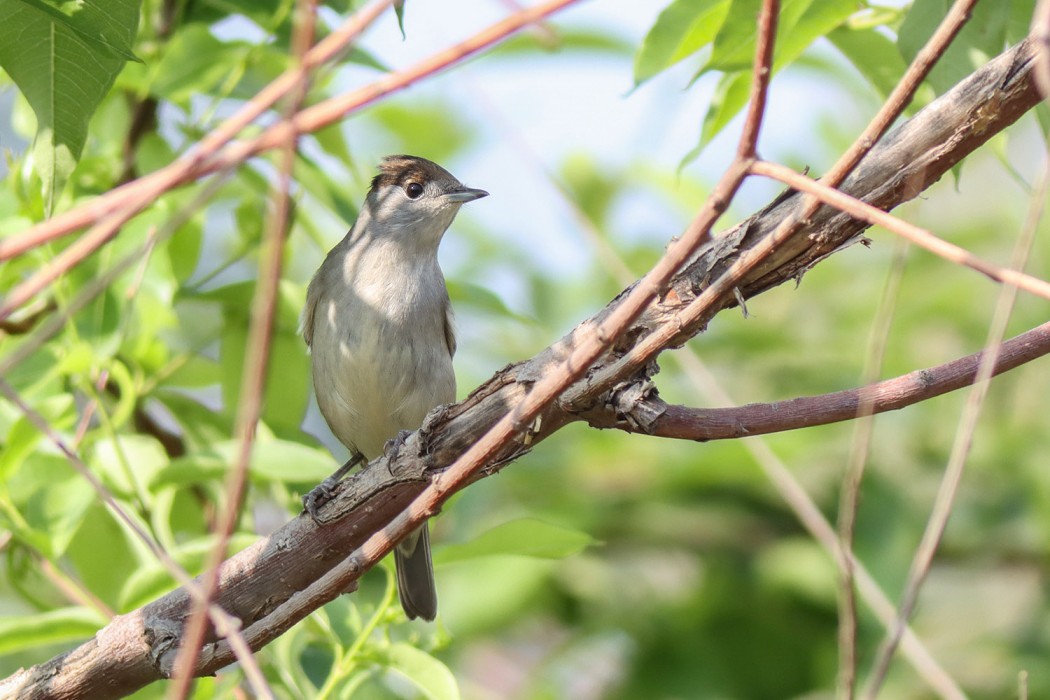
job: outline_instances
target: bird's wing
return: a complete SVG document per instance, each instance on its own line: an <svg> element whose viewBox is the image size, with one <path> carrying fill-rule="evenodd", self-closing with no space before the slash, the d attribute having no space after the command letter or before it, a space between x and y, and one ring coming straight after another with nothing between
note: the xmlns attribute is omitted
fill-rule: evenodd
<svg viewBox="0 0 1050 700"><path fill-rule="evenodd" d="M450 357L454 357L457 347L455 335L455 324L454 315L451 303L446 293L444 334Z"/></svg>
<svg viewBox="0 0 1050 700"><path fill-rule="evenodd" d="M314 327L314 318L315 312L321 293L321 285L318 280L321 270L318 270L310 284L308 290L306 302L301 313L299 323L299 331L303 336L308 347L310 347L312 342Z"/></svg>

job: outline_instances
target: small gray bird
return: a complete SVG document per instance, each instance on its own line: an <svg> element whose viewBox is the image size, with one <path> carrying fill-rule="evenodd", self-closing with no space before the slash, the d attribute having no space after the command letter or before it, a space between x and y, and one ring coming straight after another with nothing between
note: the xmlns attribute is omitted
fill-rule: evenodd
<svg viewBox="0 0 1050 700"><path fill-rule="evenodd" d="M346 236L330 251L309 285L306 305L301 316L301 330L311 351L313 381L320 410L335 435L354 455L326 484L338 479L356 463L380 456L387 441L397 438L401 432L418 429L429 409L455 400L455 378L452 361L456 348L450 300L436 255L441 240L463 203L488 196L484 190L467 188L443 168L424 158L397 154L383 159L357 219ZM408 618L435 619L437 608L428 532L426 523L398 545L395 554L400 601ZM306 498L307 511L314 512L317 491Z"/></svg>

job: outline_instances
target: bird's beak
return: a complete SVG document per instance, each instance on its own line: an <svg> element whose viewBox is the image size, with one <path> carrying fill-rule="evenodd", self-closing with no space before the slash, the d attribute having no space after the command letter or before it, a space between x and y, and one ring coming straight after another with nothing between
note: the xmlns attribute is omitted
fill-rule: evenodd
<svg viewBox="0 0 1050 700"><path fill-rule="evenodd" d="M488 196L489 192L479 189L464 188L457 191L447 193L443 196L448 200L457 203L464 203L476 200Z"/></svg>

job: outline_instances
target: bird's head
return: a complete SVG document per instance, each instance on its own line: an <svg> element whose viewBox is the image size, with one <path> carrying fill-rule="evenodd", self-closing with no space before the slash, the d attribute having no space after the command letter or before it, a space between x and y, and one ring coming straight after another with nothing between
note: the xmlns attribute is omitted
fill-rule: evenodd
<svg viewBox="0 0 1050 700"><path fill-rule="evenodd" d="M437 245L462 204L487 196L487 191L466 187L442 167L431 161L420 157L394 154L383 159L379 166L379 173L373 179L365 202L371 221L379 225L386 236L396 236L406 244Z"/></svg>

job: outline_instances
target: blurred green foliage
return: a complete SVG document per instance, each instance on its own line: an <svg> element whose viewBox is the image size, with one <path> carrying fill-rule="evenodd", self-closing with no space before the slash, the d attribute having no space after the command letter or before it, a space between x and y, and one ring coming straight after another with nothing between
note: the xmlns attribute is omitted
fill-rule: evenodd
<svg viewBox="0 0 1050 700"><path fill-rule="evenodd" d="M333 602L257 654L268 680L280 698L767 698L832 696L837 669L837 573L829 556L811 539L743 442L684 444L571 425L502 473L459 494L433 526L442 615L436 625L407 624L396 604L389 564L365 578L359 592ZM256 158L221 181L195 183L161 198L15 320L41 313L34 330L0 337L1 363L148 241L148 251L4 377L80 456L129 513L189 571L200 572L235 447L231 436L274 161ZM292 0L201 2L144 1L139 22L122 21L126 44L90 40L76 49L119 56L112 79L96 76L100 97L65 106L91 122L60 181L39 148L48 119L31 95L42 85L62 86L69 76L43 73L31 90L0 40L0 63L24 94L15 100L11 123L38 147L11 154L0 192L0 234L5 236L171 161L287 66ZM1046 362L1036 362L994 381L954 515L915 619L916 631L957 682L975 697L1011 697L1025 669L1032 698L1050 693L1047 558L1050 542ZM557 162L551 207L572 207L586 259L571 275L554 273L531 241L509 237L513 221L489 226L463 213L453 234L464 241L447 275L463 336L457 366L463 395L501 365L530 356L602 306L624 286L609 251L640 276L701 202L709 181L654 168L644 153L622 153L619 165L597 153L575 152ZM478 148L477 115L439 96L384 101L345 123L303 137L295 168L294 217L286 248L266 397L246 505L232 548L239 551L299 511L299 496L337 466L314 434L325 434L310 406L308 358L295 326L310 274L355 216L373 164L359 161L351 134L455 164ZM167 573L14 404L0 400L0 675L47 659L90 637L114 613L135 609L174 586ZM809 272L797 290L783 288L749 302L750 319L730 311L684 350L666 355L656 381L665 399L695 406L714 402L676 355L695 352L739 403L776 400L856 386L862 371L870 330L897 243L875 230L871 249L853 247ZM674 0L637 46L599 27L555 26L552 36L523 34L495 52L502 65L526 70L547 51L573 71L575 60L614 60L640 92L682 61L693 62L694 85L717 72L715 98L701 125L700 144L706 146L744 106L758 0ZM785 1L775 68L810 76L873 111L947 9L946 0L889 6L852 0ZM892 599L901 588L952 443L964 396L960 392L878 418L856 531L857 554ZM884 363L884 377L943 362L982 347L997 287L924 252L909 251ZM997 141L953 184L941 185L900 212L988 259L1005 263L1029 195L1015 172L1030 174L1040 136L1028 121ZM833 521L853 427L845 423L762 438ZM918 99L926 101L1022 34L1032 2L985 3ZM345 74L378 76L390 58L357 48L313 83L310 102L342 90ZM0 290L6 292L70 244L60 240L0 265ZM811 150L840 151L858 129L828 106L830 126L813 125ZM884 696L927 697L932 693L906 662L897 660ZM245 680L235 667L196 684L196 698L234 698ZM1010 325L1013 334L1046 320L1046 302L1022 297ZM883 631L863 607L858 642L864 672ZM55 26L70 24L29 1L0 0L0 12L43 12ZM1033 275L1050 276L1050 251L1042 235L1029 266ZM346 1L325 4L320 32L330 31ZM413 40L412 4L397 19ZM788 145L792 157L813 157L805 147ZM135 697L162 697L161 683Z"/></svg>

